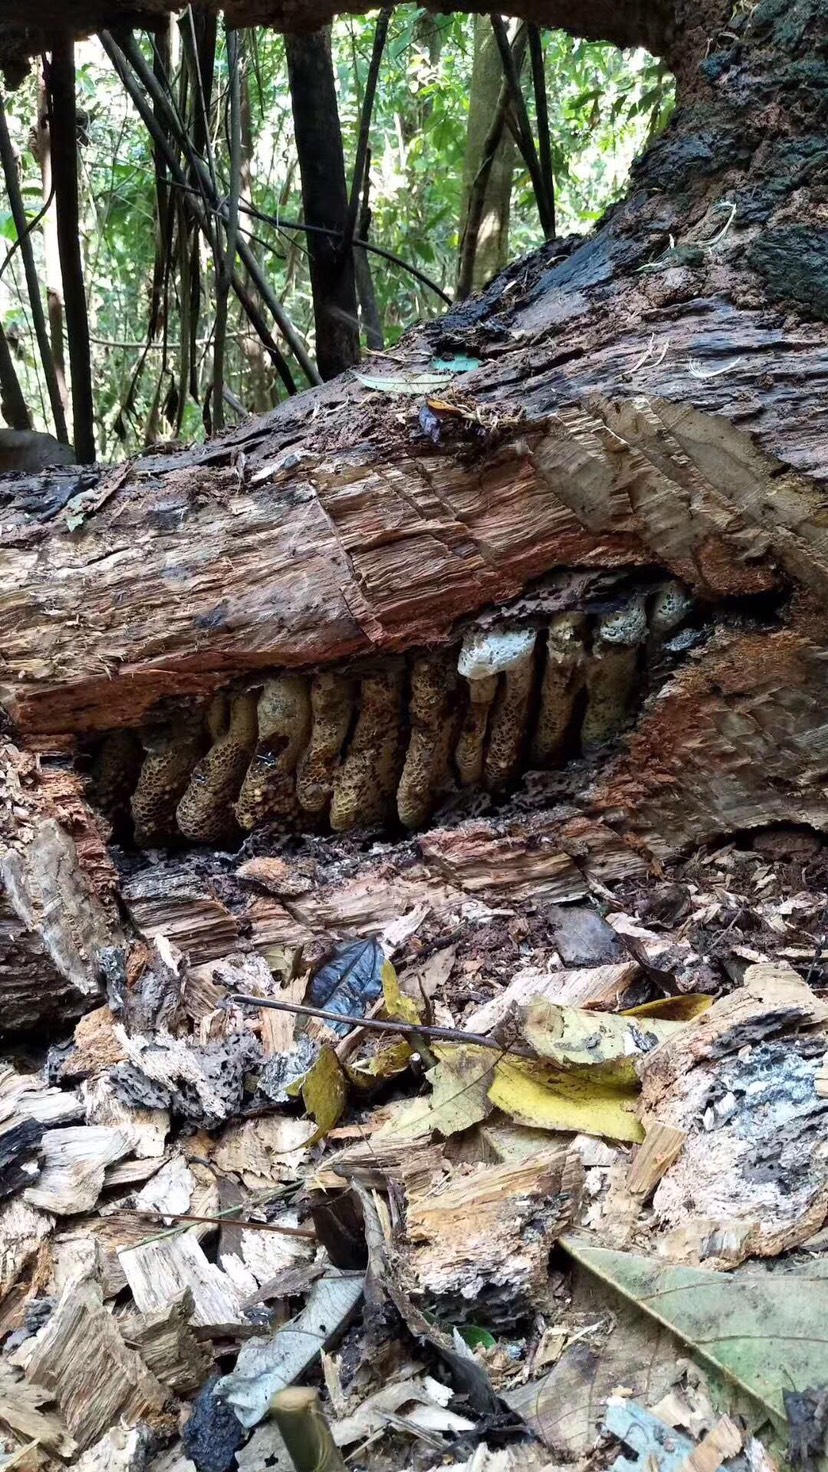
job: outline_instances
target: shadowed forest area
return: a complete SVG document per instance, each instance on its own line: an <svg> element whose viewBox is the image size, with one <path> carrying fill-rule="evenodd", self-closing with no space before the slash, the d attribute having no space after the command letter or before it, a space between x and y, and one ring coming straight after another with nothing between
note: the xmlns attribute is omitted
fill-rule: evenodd
<svg viewBox="0 0 828 1472"><path fill-rule="evenodd" d="M550 200L540 207L504 78L496 36L489 18L433 14L409 3L369 17L339 17L329 33L293 41L262 28L237 33L188 9L152 38L84 42L77 50L75 127L79 260L87 305L91 394L81 396L99 458L112 459L163 440L194 437L268 409L287 394L351 365L366 348L392 349L404 328L438 313L549 236L588 230L623 188L632 159L668 120L673 84L666 66L649 55L512 22L510 40L527 120ZM10 193L19 192L38 284L48 287L48 341L70 438L72 419L68 355L85 356L83 319L67 321L57 227L61 204L51 157L52 61L6 95L5 195L0 222L6 257L0 265L0 326L33 426L56 433L42 342L38 343ZM242 257L243 294L224 291L231 241L216 226L234 199L234 235L255 264L252 277ZM18 429L22 422L6 390L6 421ZM307 110L315 114L312 135L300 127ZM218 408L212 391L218 371L223 392ZM371 248L341 245L347 235Z"/></svg>

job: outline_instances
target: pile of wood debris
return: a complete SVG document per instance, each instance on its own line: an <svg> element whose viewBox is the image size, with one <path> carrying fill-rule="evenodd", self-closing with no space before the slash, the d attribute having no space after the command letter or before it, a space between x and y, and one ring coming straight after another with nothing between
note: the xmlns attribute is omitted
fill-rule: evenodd
<svg viewBox="0 0 828 1472"><path fill-rule="evenodd" d="M823 957L828 909L823 851L813 834L774 833L750 846L719 848L660 875L620 876L562 904L544 884L499 896L444 890L372 930L370 913L344 928L316 915L316 946L237 942L214 960L185 955L158 915L174 893L151 868L124 883L140 931L141 903L153 913L140 950L107 952L108 998L43 1048L32 1035L5 1055L0 1077L0 1468L127 1472L247 1472L291 1466L269 1408L275 1393L291 1383L316 1384L347 1467L498 1472L569 1465L637 1472L763 1472L784 1455L809 1468L826 1450L828 1356L822 1331L828 1285L822 1257L828 1234L828 978ZM235 870L260 895L309 894L313 844L290 860L248 858Z"/></svg>

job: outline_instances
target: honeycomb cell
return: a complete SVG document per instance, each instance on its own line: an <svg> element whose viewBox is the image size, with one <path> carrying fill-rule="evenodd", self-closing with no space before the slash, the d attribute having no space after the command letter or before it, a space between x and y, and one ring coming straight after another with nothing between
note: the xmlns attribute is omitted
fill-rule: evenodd
<svg viewBox="0 0 828 1472"><path fill-rule="evenodd" d="M397 793L397 814L405 827L415 830L426 823L438 799L448 787L451 750L456 724L457 700L457 673L453 654L449 652L423 656L413 662L409 708L410 737Z"/></svg>
<svg viewBox="0 0 828 1472"><path fill-rule="evenodd" d="M351 724L354 706L355 682L337 673L319 673L312 681L310 694L312 721L309 743L298 764L296 775L296 794L302 809L312 815L325 812L332 794L334 777Z"/></svg>
<svg viewBox="0 0 828 1472"><path fill-rule="evenodd" d="M537 717L531 748L532 761L541 767L557 764L565 754L575 715L575 707L586 678L586 653L584 643L586 620L581 614L565 613L554 618L549 627L545 663L541 683Z"/></svg>
<svg viewBox="0 0 828 1472"><path fill-rule="evenodd" d="M402 735L404 680L404 669L401 662L394 661L378 671L364 674L360 685L359 712L349 748L334 775L330 815L331 826L334 832L386 823L393 817L395 797L404 758L404 747Z"/></svg>
<svg viewBox="0 0 828 1472"><path fill-rule="evenodd" d="M658 587L652 598L649 614L649 625L651 636L657 640L662 640L679 627L693 609L693 599L683 586L674 579Z"/></svg>
<svg viewBox="0 0 828 1472"><path fill-rule="evenodd" d="M239 823L248 830L263 822L294 818L298 813L299 806L296 794L296 768L308 744L311 726L310 683L305 676L282 675L267 681L259 698L257 710L258 742L240 790L235 810Z"/></svg>
<svg viewBox="0 0 828 1472"><path fill-rule="evenodd" d="M467 787L479 785L483 779L486 737L490 712L498 688L498 675L490 675L467 681L468 699L455 749L455 765L461 785Z"/></svg>
<svg viewBox="0 0 828 1472"><path fill-rule="evenodd" d="M488 790L497 790L507 784L516 776L526 749L535 674L535 657L533 647L501 675L490 718L488 739L484 765L484 781Z"/></svg>
<svg viewBox="0 0 828 1472"><path fill-rule="evenodd" d="M231 703L229 723L194 769L188 785L178 805L177 816L179 831L191 841L201 843L220 843L233 837L237 831L233 807L256 746L258 731L256 714L257 702L254 694L246 693L235 698ZM217 712L212 712L213 725L217 719Z"/></svg>
<svg viewBox="0 0 828 1472"><path fill-rule="evenodd" d="M179 833L176 815L177 806L187 788L195 767L209 743L202 712L195 708L176 715L169 722L147 729L142 735L145 756L131 800L135 842L143 847L166 843L175 838Z"/></svg>
<svg viewBox="0 0 828 1472"><path fill-rule="evenodd" d="M587 752L603 744L617 734L627 721L638 692L640 668L640 649L647 636L647 623L643 597L637 596L626 601L623 606L600 618L593 636L592 652L587 662L586 676L587 702L581 733L582 749Z"/></svg>
<svg viewBox="0 0 828 1472"><path fill-rule="evenodd" d="M110 732L104 739L92 763L90 787L94 802L107 818L115 832L122 830L129 820L131 795L136 786L144 758L144 750L136 732L125 729Z"/></svg>

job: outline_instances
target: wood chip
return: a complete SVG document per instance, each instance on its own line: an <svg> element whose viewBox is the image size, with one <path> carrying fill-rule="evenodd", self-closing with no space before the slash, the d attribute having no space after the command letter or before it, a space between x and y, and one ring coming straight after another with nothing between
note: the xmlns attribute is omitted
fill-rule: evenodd
<svg viewBox="0 0 828 1472"><path fill-rule="evenodd" d="M71 1215L90 1210L95 1204L103 1187L106 1167L129 1153L133 1146L133 1138L128 1132L101 1126L82 1125L53 1130L44 1136L42 1143L43 1170L36 1183L23 1194L29 1204L59 1215Z"/></svg>
<svg viewBox="0 0 828 1472"><path fill-rule="evenodd" d="M208 1260L194 1235L188 1231L157 1237L138 1246L121 1249L118 1255L138 1309L145 1313L168 1307L186 1287L191 1290L193 1299L193 1323L204 1328L248 1323L242 1307L242 1296L226 1273Z"/></svg>
<svg viewBox="0 0 828 1472"><path fill-rule="evenodd" d="M169 1302L164 1308L140 1315L132 1315L119 1321L119 1327L125 1343L139 1352L150 1371L179 1395L188 1395L199 1389L211 1372L211 1361L196 1338L191 1327L194 1305L192 1291L188 1287Z"/></svg>
<svg viewBox="0 0 828 1472"><path fill-rule="evenodd" d="M630 1193L644 1201L648 1198L663 1175L678 1157L687 1137L687 1131L653 1121L648 1127L644 1142L637 1149L627 1177L627 1187Z"/></svg>
<svg viewBox="0 0 828 1472"><path fill-rule="evenodd" d="M82 1449L89 1446L121 1418L128 1424L157 1419L167 1397L165 1389L135 1352L128 1349L104 1303L99 1284L69 1282L45 1327L39 1333L26 1368L27 1381L50 1392L57 1401L67 1427Z"/></svg>

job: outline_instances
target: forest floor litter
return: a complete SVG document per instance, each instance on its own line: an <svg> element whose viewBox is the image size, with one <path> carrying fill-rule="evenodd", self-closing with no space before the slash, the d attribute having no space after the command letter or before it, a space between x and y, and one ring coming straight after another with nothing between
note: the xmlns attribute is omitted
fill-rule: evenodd
<svg viewBox="0 0 828 1472"><path fill-rule="evenodd" d="M250 944L195 965L158 926L136 951L107 957L108 998L43 1051L34 1037L4 1053L0 1075L0 1468L128 1472L249 1472L293 1466L270 1407L285 1386L316 1386L335 1446L348 1469L462 1472L539 1472L565 1465L591 1472L768 1472L776 1466L820 1467L828 1429L828 953L828 854L810 830L775 829L609 885L592 878L577 901L518 891L495 908L471 893L462 904L411 904L383 928L323 931L311 947ZM245 858L234 878L261 895L308 896L314 864L312 843L304 858Z"/></svg>

